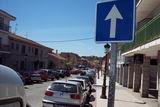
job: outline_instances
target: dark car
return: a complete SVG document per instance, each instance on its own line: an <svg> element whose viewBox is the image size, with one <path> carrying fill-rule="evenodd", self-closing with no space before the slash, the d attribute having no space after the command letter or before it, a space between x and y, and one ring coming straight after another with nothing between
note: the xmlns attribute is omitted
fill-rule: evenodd
<svg viewBox="0 0 160 107"><path fill-rule="evenodd" d="M64 71L62 70L57 70L57 72L58 72L60 77L63 78L65 77Z"/></svg>
<svg viewBox="0 0 160 107"><path fill-rule="evenodd" d="M25 84L25 85L28 84L32 84L31 78L31 74L28 72L23 72L21 73L24 78Z"/></svg>
<svg viewBox="0 0 160 107"><path fill-rule="evenodd" d="M87 74L85 75L89 77L92 84L96 83L96 71L94 70L89 70L85 73Z"/></svg>
<svg viewBox="0 0 160 107"><path fill-rule="evenodd" d="M64 76L69 77L71 75L69 70L60 70L61 74L62 72Z"/></svg>
<svg viewBox="0 0 160 107"><path fill-rule="evenodd" d="M68 77L70 76L70 70L64 70L64 75Z"/></svg>
<svg viewBox="0 0 160 107"><path fill-rule="evenodd" d="M56 71L55 70L51 70L52 73L57 80L60 78L60 74Z"/></svg>
<svg viewBox="0 0 160 107"><path fill-rule="evenodd" d="M52 80L52 82L55 78L55 76L53 72L51 71L53 70L48 70L48 79Z"/></svg>

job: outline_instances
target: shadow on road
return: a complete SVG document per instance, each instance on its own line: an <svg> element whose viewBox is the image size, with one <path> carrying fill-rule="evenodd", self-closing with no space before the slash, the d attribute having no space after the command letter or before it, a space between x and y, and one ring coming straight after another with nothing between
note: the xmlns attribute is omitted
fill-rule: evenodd
<svg viewBox="0 0 160 107"><path fill-rule="evenodd" d="M129 101L125 100L115 99L115 101L118 101L131 103L144 104L146 104L146 102L142 101Z"/></svg>

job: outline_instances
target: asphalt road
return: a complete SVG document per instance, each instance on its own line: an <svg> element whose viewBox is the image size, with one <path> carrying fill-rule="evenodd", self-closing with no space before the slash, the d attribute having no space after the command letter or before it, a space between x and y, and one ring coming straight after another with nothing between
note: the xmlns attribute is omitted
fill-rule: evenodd
<svg viewBox="0 0 160 107"><path fill-rule="evenodd" d="M53 81L47 81L49 82L38 83L31 85L27 85L25 86L25 90L28 102L31 106L32 107L42 107L42 101L45 91L47 88Z"/></svg>

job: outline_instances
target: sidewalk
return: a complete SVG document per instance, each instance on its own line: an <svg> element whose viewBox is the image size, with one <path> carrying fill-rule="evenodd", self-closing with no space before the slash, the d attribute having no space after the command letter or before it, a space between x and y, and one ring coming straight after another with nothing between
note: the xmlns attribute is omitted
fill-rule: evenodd
<svg viewBox="0 0 160 107"><path fill-rule="evenodd" d="M149 102L145 102L150 100L149 97L146 101L142 98L141 98L139 93L138 93L139 95L136 95L136 93L132 92L131 89L125 88L121 86L118 84L116 84L115 100L115 107L157 107L156 99L150 99L152 100L148 103ZM102 88L101 87L103 83L103 79L102 77L99 79L97 79L97 84L94 85L94 87L96 90L96 92L94 96L96 97L96 100L94 104L94 107L107 107L107 99L101 99L100 97ZM107 95L108 97L108 90L109 78L107 78L106 82L107 80L106 86L107 84L107 91L106 89Z"/></svg>

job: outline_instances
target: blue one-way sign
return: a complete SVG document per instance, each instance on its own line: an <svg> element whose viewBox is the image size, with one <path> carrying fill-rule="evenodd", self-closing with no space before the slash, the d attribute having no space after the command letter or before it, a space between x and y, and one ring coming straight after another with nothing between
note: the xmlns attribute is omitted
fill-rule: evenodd
<svg viewBox="0 0 160 107"><path fill-rule="evenodd" d="M134 40L135 24L135 0L113 0L108 1L106 0L105 2L101 2L97 3L97 7L96 22L96 42L131 42Z"/></svg>

